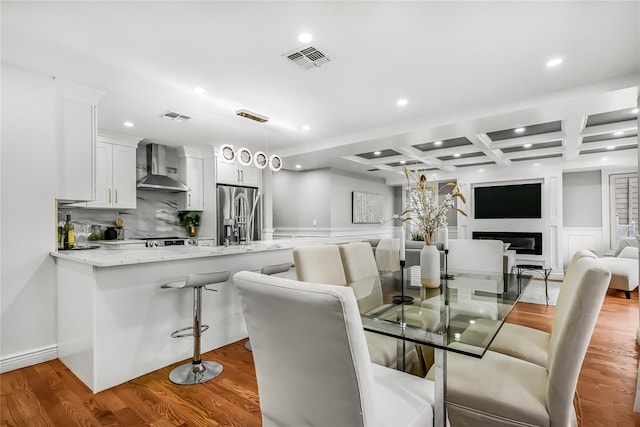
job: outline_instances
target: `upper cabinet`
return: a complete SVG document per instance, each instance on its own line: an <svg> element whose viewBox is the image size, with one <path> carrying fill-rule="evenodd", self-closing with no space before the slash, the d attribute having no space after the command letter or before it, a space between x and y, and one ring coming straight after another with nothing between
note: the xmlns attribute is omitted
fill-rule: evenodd
<svg viewBox="0 0 640 427"><path fill-rule="evenodd" d="M100 132L97 137L96 150L96 166L95 170L96 196L94 201L86 203L85 207L92 208L107 208L130 209L136 208L136 149L141 138L115 135Z"/></svg>
<svg viewBox="0 0 640 427"><path fill-rule="evenodd" d="M178 199L178 210L187 210L200 211L204 210L204 162L202 154L199 149L190 147L182 147L178 149L178 176L180 181L184 184L189 187L189 191L179 194Z"/></svg>
<svg viewBox="0 0 640 427"><path fill-rule="evenodd" d="M251 166L245 166L235 163L227 163L217 156L216 165L216 177L217 183L246 186L259 187L260 183L260 171L257 167Z"/></svg>
<svg viewBox="0 0 640 427"><path fill-rule="evenodd" d="M104 92L72 83L58 80L56 84L56 97L57 127L56 138L58 157L57 161L60 167L57 197L62 200L77 201L94 200L96 196L95 167L95 152L97 121L97 105Z"/></svg>

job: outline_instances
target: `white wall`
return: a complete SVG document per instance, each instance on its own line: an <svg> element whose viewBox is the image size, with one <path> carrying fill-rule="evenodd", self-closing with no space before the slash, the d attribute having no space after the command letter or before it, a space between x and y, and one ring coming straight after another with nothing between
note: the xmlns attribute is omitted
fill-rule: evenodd
<svg viewBox="0 0 640 427"><path fill-rule="evenodd" d="M615 158L594 158L591 166L576 164L562 160L550 161L540 164L533 163L492 170L483 170L469 167L467 171L456 171L456 176L438 176L439 180L456 178L468 200L467 204L460 206L470 214L469 218L459 217L458 230L460 238L470 238L473 231L543 231L543 256L517 255L520 261L546 262L552 265L556 274L561 274L574 252L579 249L591 249L599 255L606 255L609 251L608 244L610 223L608 182L610 174L637 171L637 159L626 156L626 160L629 166L624 165L625 159ZM525 180L543 180L543 220L474 220L472 216L473 209L472 190L473 185L478 184L516 182ZM588 207L583 200L580 210L569 213L572 223L597 224L599 214L600 224L596 226L566 226L563 219L565 193L570 193L569 200L575 201L575 197L582 192L580 177L587 179L584 183L585 190L595 192L589 195ZM599 188L595 187L596 175L601 175ZM610 161L621 166L609 166ZM563 179L569 175L568 185ZM594 200L601 197L600 203ZM599 209L599 213L592 212ZM579 219L580 215L586 218Z"/></svg>
<svg viewBox="0 0 640 427"><path fill-rule="evenodd" d="M1 171L1 272L0 295L1 302L0 325L0 353L2 370L11 369L25 357L32 357L29 364L56 358L56 317L55 308L56 294L54 261L48 254L55 246L56 237L55 218L55 187L59 171L52 159L56 159L55 138L55 84L51 78L26 72L3 64L1 84L1 120L2 124Z"/></svg>
<svg viewBox="0 0 640 427"><path fill-rule="evenodd" d="M459 204L459 208L467 212L468 218L458 214L457 233L457 238L471 238L474 231L510 231L519 232L526 231L543 233L543 256L518 254L518 261L523 262L544 263L551 266L556 274L561 274L563 266L562 261L563 257L561 246L562 214L562 169L557 167L544 167L540 165L517 165L509 168L491 169L484 170L473 168L468 168L459 172L455 177L447 177L437 176L438 180L456 179L463 193L467 200L467 204ZM478 184L483 185L517 183L523 182L542 182L542 219L490 219L476 220L473 216L473 187Z"/></svg>

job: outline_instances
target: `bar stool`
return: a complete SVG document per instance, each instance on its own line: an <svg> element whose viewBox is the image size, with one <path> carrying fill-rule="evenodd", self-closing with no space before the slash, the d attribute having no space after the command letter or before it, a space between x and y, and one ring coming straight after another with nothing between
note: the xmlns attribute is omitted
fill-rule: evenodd
<svg viewBox="0 0 640 427"><path fill-rule="evenodd" d="M187 385L203 383L217 377L222 372L223 367L220 363L213 361L203 361L201 358L201 333L208 329L209 325L201 325L202 303L202 289L207 285L225 282L229 280L230 274L229 270L219 272L189 274L186 280L174 281L163 284L161 288L179 289L188 288L193 288L193 316L194 314L193 326L182 328L175 331L170 335L174 338L178 338L188 336L194 336L194 350L192 362L174 368L169 375L169 379L176 384Z"/></svg>
<svg viewBox="0 0 640 427"><path fill-rule="evenodd" d="M261 270L261 274L269 275L281 273L286 272L292 267L292 263L283 263L279 264L264 266ZM245 343L245 350L252 351L250 340Z"/></svg>

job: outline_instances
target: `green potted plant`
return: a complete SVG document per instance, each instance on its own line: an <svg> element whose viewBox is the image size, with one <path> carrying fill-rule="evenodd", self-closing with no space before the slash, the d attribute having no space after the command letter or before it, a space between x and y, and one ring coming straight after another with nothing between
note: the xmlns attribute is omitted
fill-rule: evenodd
<svg viewBox="0 0 640 427"><path fill-rule="evenodd" d="M200 225L200 215L196 213L190 212L179 212L179 219L182 226L186 228L188 232L190 237L196 237L196 227Z"/></svg>

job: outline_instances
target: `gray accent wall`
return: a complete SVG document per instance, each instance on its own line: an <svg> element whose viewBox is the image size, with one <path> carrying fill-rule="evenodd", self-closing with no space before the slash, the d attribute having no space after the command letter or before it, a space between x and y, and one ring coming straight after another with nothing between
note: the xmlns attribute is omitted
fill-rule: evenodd
<svg viewBox="0 0 640 427"><path fill-rule="evenodd" d="M296 172L283 170L273 174L273 223L274 229L293 229L310 230L315 228L320 229L370 229L378 226L374 224L353 224L351 216L352 191L358 191L379 194L383 196L384 203L383 210L383 218L389 218L393 215L397 197L394 193L393 187L386 185L383 180L379 180L360 175L332 169L320 169L316 170ZM314 226L313 219L317 220Z"/></svg>
<svg viewBox="0 0 640 427"><path fill-rule="evenodd" d="M376 224L352 224L352 192L356 191L368 193L378 194L383 196L383 211L382 215L383 219L390 219L394 212L394 197L393 188L380 181L368 177L355 174L351 174L345 171L330 170L331 182L331 226L335 228L367 228L376 227Z"/></svg>
<svg viewBox="0 0 640 427"><path fill-rule="evenodd" d="M331 227L330 207L331 197L331 179L327 169L304 172L294 172L283 170L273 174L273 229L284 228L309 228L314 227L313 220L317 220L315 227L324 228Z"/></svg>
<svg viewBox="0 0 640 427"><path fill-rule="evenodd" d="M591 171L575 172L563 173L563 227L602 227L602 182L600 169Z"/></svg>

